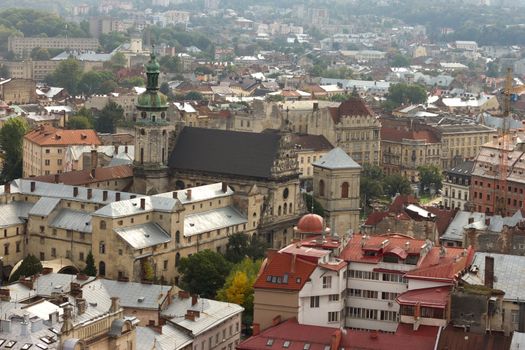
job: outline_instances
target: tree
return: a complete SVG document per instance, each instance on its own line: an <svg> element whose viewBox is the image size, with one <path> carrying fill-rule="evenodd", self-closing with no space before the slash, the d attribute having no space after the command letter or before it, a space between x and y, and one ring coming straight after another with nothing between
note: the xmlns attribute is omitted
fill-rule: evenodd
<svg viewBox="0 0 525 350"><path fill-rule="evenodd" d="M192 255L188 257L181 258L178 270L182 275L181 283L182 288L192 293L197 293L206 298L214 298L219 288L224 285L226 278L230 271L230 264L221 254L208 250L204 250Z"/></svg>
<svg viewBox="0 0 525 350"><path fill-rule="evenodd" d="M185 100L191 100L200 101L204 99L202 94L200 92L196 91L189 91L185 96Z"/></svg>
<svg viewBox="0 0 525 350"><path fill-rule="evenodd" d="M37 47L33 49L32 48L31 54L32 55L30 55L33 60L48 60L51 58L48 49L44 48Z"/></svg>
<svg viewBox="0 0 525 350"><path fill-rule="evenodd" d="M304 202L306 206L309 213L313 213L322 216L324 216L324 209L320 203L310 194L304 192L303 196ZM313 209L312 206L312 202L313 204Z"/></svg>
<svg viewBox="0 0 525 350"><path fill-rule="evenodd" d="M394 55L391 62L391 67L406 67L410 66L410 58L399 53L395 55Z"/></svg>
<svg viewBox="0 0 525 350"><path fill-rule="evenodd" d="M217 299L223 301L239 304L245 308L242 316L244 324L251 324L253 321L253 308L254 292L253 285L256 280L262 263L262 259L254 261L248 258L246 258L234 266L227 277L223 287L217 292Z"/></svg>
<svg viewBox="0 0 525 350"><path fill-rule="evenodd" d="M183 70L182 69L179 58L175 56L164 56L160 58L159 63L161 67L162 70L171 73L179 73Z"/></svg>
<svg viewBox="0 0 525 350"><path fill-rule="evenodd" d="M116 83L114 81L114 76L111 72L105 71L93 71L93 70L83 74L78 84L78 91L88 96L95 94L106 94L113 91L116 87Z"/></svg>
<svg viewBox="0 0 525 350"><path fill-rule="evenodd" d="M397 193L404 195L412 193L412 189L411 188L410 183L407 179L402 176L398 174L390 175L384 178L384 187L385 193L391 197L394 197Z"/></svg>
<svg viewBox="0 0 525 350"><path fill-rule="evenodd" d="M16 271L11 275L10 282L18 281L22 276L29 277L27 276L32 276L42 271L43 267L39 259L30 253L29 255L25 257L20 265Z"/></svg>
<svg viewBox="0 0 525 350"><path fill-rule="evenodd" d="M255 260L264 257L266 251L268 247L266 243L261 241L255 236L250 237L243 232L233 234L229 237L226 249L225 258L229 261L233 263L238 263L247 257Z"/></svg>
<svg viewBox="0 0 525 350"><path fill-rule="evenodd" d="M143 259L142 262L142 279L146 281L153 281L155 278L155 273L152 265L150 261L146 259Z"/></svg>
<svg viewBox="0 0 525 350"><path fill-rule="evenodd" d="M145 85L144 78L140 76L132 76L134 77L129 77L122 80L119 83L120 86L126 88L132 88L136 86L137 86L141 87Z"/></svg>
<svg viewBox="0 0 525 350"><path fill-rule="evenodd" d="M28 130L28 126L24 118L18 117L7 120L4 125L0 130L0 146L5 154L4 164L0 176L0 182L7 182L22 177L23 163L23 137Z"/></svg>
<svg viewBox="0 0 525 350"><path fill-rule="evenodd" d="M419 174L420 184L420 191L429 193L431 187L433 187L436 191L442 188L442 180L443 178L441 170L438 166L434 165L422 165L417 168Z"/></svg>
<svg viewBox="0 0 525 350"><path fill-rule="evenodd" d="M69 129L91 129L93 128L93 124L91 120L87 117L82 115L77 115L69 118L68 122L66 124L66 128Z"/></svg>
<svg viewBox="0 0 525 350"><path fill-rule="evenodd" d="M113 31L107 34L100 34L99 41L104 52L111 52L120 45L129 42L129 36L121 32Z"/></svg>
<svg viewBox="0 0 525 350"><path fill-rule="evenodd" d="M46 78L46 82L50 85L62 87L66 89L70 95L75 96L78 91L78 85L82 76L82 68L79 62L75 58L70 57L70 58L59 63L59 64L53 73Z"/></svg>
<svg viewBox="0 0 525 350"><path fill-rule="evenodd" d="M127 65L127 60L124 54L120 52L118 52L113 55L112 56L109 62L110 67L114 70L118 70L126 67Z"/></svg>
<svg viewBox="0 0 525 350"><path fill-rule="evenodd" d="M96 276L97 274L97 270L92 252L91 251L87 254L86 259L86 266L83 271L86 275L91 276Z"/></svg>
<svg viewBox="0 0 525 350"><path fill-rule="evenodd" d="M387 97L387 102L389 102L394 106L399 106L405 104L418 104L426 102L427 96L425 88L417 84L411 84L399 83L399 84L390 85Z"/></svg>
<svg viewBox="0 0 525 350"><path fill-rule="evenodd" d="M98 132L107 133L115 133L117 124L124 118L124 111L122 107L114 102L115 101L110 101L98 114L95 120L95 128Z"/></svg>
<svg viewBox="0 0 525 350"><path fill-rule="evenodd" d="M371 201L380 197L384 194L383 184L384 178L384 174L381 168L375 165L365 164L362 171L361 175L360 186L360 194L361 206L366 213L366 209Z"/></svg>

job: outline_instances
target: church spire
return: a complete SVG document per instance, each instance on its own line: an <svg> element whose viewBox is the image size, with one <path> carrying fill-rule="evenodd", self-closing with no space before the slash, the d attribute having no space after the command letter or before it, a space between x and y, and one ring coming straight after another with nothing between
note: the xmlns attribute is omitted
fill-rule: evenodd
<svg viewBox="0 0 525 350"><path fill-rule="evenodd" d="M146 87L148 91L155 91L159 90L158 82L158 78L160 73L160 65L156 59L155 48L153 47L151 52L150 59L145 66L146 70L147 80L147 85Z"/></svg>

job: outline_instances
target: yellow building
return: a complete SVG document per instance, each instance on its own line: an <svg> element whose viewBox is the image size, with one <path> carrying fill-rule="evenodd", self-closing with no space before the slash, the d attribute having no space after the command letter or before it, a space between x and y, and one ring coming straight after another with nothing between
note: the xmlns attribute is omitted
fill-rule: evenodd
<svg viewBox="0 0 525 350"><path fill-rule="evenodd" d="M23 141L23 177L46 175L60 173L66 170L74 170L79 169L79 165L71 164L66 164L66 151L69 146L82 145L98 146L102 143L94 130L68 130L58 129L48 125L44 125L26 134Z"/></svg>

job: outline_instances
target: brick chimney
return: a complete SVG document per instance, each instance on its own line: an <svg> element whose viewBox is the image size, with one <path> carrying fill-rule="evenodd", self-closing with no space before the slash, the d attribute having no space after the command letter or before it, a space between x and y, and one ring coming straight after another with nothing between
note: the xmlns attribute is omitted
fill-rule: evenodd
<svg viewBox="0 0 525 350"><path fill-rule="evenodd" d="M227 183L223 182L222 183L222 192L225 193L227 192L228 188L228 187Z"/></svg>
<svg viewBox="0 0 525 350"><path fill-rule="evenodd" d="M54 177L54 183L58 184L60 181L60 176L59 174L55 174Z"/></svg>
<svg viewBox="0 0 525 350"><path fill-rule="evenodd" d="M494 279L494 258L490 256L486 256L485 259L485 264L484 281L484 285L489 288L493 289Z"/></svg>
<svg viewBox="0 0 525 350"><path fill-rule="evenodd" d="M98 159L97 150L95 149L96 150L91 150L91 158L90 156L91 164L91 169L93 169L97 168L98 164Z"/></svg>
<svg viewBox="0 0 525 350"><path fill-rule="evenodd" d="M260 324L258 323L253 323L252 326L252 336L256 336L260 334Z"/></svg>
<svg viewBox="0 0 525 350"><path fill-rule="evenodd" d="M8 194L12 191L11 190L10 182L6 182L8 183L5 183L4 188L4 192Z"/></svg>
<svg viewBox="0 0 525 350"><path fill-rule="evenodd" d="M145 198L140 198L140 208L143 210L145 210Z"/></svg>
<svg viewBox="0 0 525 350"><path fill-rule="evenodd" d="M36 188L36 182L32 181L30 183L30 192L34 192Z"/></svg>
<svg viewBox="0 0 525 350"><path fill-rule="evenodd" d="M178 194L177 191L173 191L172 194L173 199L177 199L178 198Z"/></svg>
<svg viewBox="0 0 525 350"><path fill-rule="evenodd" d="M198 300L198 296L197 294L193 294L191 295L192 299L191 305L193 306L197 304Z"/></svg>
<svg viewBox="0 0 525 350"><path fill-rule="evenodd" d="M191 200L192 192L192 190L191 189L187 189L186 194L188 200Z"/></svg>

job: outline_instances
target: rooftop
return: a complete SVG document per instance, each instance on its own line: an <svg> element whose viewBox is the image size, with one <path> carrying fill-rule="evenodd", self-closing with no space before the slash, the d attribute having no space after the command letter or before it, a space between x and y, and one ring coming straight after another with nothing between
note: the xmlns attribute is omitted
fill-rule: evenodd
<svg viewBox="0 0 525 350"><path fill-rule="evenodd" d="M78 145L99 145L101 142L95 131L90 129L84 130L72 130L58 129L48 125L44 125L32 131L31 131L24 136L25 139L41 146L55 146Z"/></svg>
<svg viewBox="0 0 525 350"><path fill-rule="evenodd" d="M317 161L311 165L327 169L361 169L361 166L350 157L345 151L338 147L336 147L326 154L321 158Z"/></svg>

